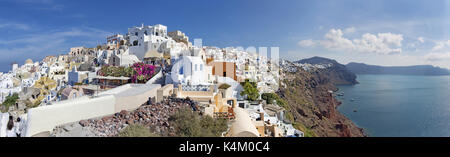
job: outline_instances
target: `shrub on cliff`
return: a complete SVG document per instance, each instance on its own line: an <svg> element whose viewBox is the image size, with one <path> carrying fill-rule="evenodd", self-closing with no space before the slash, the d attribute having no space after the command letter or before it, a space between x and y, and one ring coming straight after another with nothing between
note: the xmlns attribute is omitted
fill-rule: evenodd
<svg viewBox="0 0 450 157"><path fill-rule="evenodd" d="M221 136L221 133L227 130L228 124L227 126L228 120L226 119L221 119L223 118L215 119L210 116L202 116L200 123L201 127L209 134L213 136L217 137Z"/></svg>
<svg viewBox="0 0 450 157"><path fill-rule="evenodd" d="M133 73L133 69L129 67L120 67L105 65L106 66L102 66L100 70L98 71L98 75L102 76L106 76L121 77L121 76L126 77L131 77L131 76Z"/></svg>
<svg viewBox="0 0 450 157"><path fill-rule="evenodd" d="M293 122L293 127L303 132L304 133L304 137L318 137L311 129L306 127L303 124L296 122L294 124Z"/></svg>
<svg viewBox="0 0 450 157"><path fill-rule="evenodd" d="M128 126L120 132L117 136L120 137L157 137L157 135L151 133L149 129L144 126L135 124Z"/></svg>
<svg viewBox="0 0 450 157"><path fill-rule="evenodd" d="M227 130L228 124L227 126L228 121L224 119L215 119L209 116L201 116L197 113L188 108L183 108L178 111L169 117L169 121L175 128L176 136L185 137L220 137L221 133Z"/></svg>
<svg viewBox="0 0 450 157"><path fill-rule="evenodd" d="M273 104L273 102L276 102L277 105L286 109L287 110L289 110L290 107L289 106L286 102L286 101L279 97L278 94L274 93L263 93L261 96L261 98L267 102L269 104Z"/></svg>
<svg viewBox="0 0 450 157"><path fill-rule="evenodd" d="M278 95L274 93L263 93L261 96L261 97L264 101L265 99L268 104L271 104L275 101L273 100L278 101L280 99Z"/></svg>

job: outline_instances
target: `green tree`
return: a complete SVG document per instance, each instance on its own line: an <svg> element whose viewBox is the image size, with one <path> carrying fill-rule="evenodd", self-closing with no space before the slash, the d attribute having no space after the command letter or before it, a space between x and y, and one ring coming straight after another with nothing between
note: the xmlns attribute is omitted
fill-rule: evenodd
<svg viewBox="0 0 450 157"><path fill-rule="evenodd" d="M285 100L281 99L279 95L275 93L263 93L261 96L261 97L264 101L265 99L268 104L273 104L274 100L275 101L277 105L282 107L286 109L287 111L289 108L289 107L286 102Z"/></svg>
<svg viewBox="0 0 450 157"><path fill-rule="evenodd" d="M243 81L243 85L242 85L244 90L239 94L242 96L243 96L247 95L247 99L253 101L257 100L259 97L259 92L257 88L257 86L255 82L250 82L247 78L244 83Z"/></svg>
<svg viewBox="0 0 450 157"><path fill-rule="evenodd" d="M8 96L6 97L5 100L2 105L4 106L4 112L8 111L9 107L16 104L16 102L19 98L19 95L16 93L12 94L14 95Z"/></svg>
<svg viewBox="0 0 450 157"><path fill-rule="evenodd" d="M275 101L273 100L277 101L279 98L279 96L277 94L273 93L263 93L261 96L261 97L264 101L265 99L268 104L271 104Z"/></svg>

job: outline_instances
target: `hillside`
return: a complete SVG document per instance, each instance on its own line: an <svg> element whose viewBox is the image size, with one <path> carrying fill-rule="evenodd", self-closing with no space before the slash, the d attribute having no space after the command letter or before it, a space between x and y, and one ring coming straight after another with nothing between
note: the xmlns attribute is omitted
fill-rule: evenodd
<svg viewBox="0 0 450 157"><path fill-rule="evenodd" d="M337 110L337 108L340 104L340 102L334 98L330 92L337 90L332 79L324 73L331 73L328 71L306 71L301 68L290 63L285 64L292 64L288 66L283 66L282 75L284 79L280 82L281 86L277 94L289 105L288 110L292 116L291 118L294 122L294 124L308 136L331 137L358 137L365 136L363 130L357 127L352 121L348 119ZM339 76L343 74L334 74ZM293 67L297 70L292 70Z"/></svg>
<svg viewBox="0 0 450 157"><path fill-rule="evenodd" d="M450 75L450 71L449 70L429 65L405 66L389 66L391 67L383 66L369 65L362 63L353 63L353 62L346 65L347 69L352 72L358 74L381 74L402 75Z"/></svg>
<svg viewBox="0 0 450 157"><path fill-rule="evenodd" d="M319 69L317 74L321 77L329 79L330 82L336 85L348 84L353 85L358 83L356 80L356 75L348 70L347 70L346 66L341 64L334 60L321 57L312 57L312 58L300 60L293 63L307 64L318 65L329 65L330 67L323 69Z"/></svg>

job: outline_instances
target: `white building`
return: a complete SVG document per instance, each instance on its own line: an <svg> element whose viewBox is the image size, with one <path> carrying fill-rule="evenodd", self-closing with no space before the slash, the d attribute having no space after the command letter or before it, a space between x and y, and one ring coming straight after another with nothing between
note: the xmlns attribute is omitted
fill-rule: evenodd
<svg viewBox="0 0 450 157"><path fill-rule="evenodd" d="M17 63L13 63L15 64L12 64L12 72L15 73L18 68L18 64Z"/></svg>
<svg viewBox="0 0 450 157"><path fill-rule="evenodd" d="M186 44L172 40L167 40L160 45L160 50L163 54L170 55L171 61L173 62L179 58L181 56L186 55L190 56L191 53L190 52L188 46L186 46Z"/></svg>
<svg viewBox="0 0 450 157"><path fill-rule="evenodd" d="M164 55L160 52L158 52L159 46L164 42L170 39L171 39L167 34L167 27L163 25L157 24L158 25L150 26L146 26L142 25L141 27L135 27L129 28L128 33L128 37L131 45L129 49L130 54L135 55L141 60L142 60L147 57L161 57Z"/></svg>
<svg viewBox="0 0 450 157"><path fill-rule="evenodd" d="M140 62L140 61L135 55L131 55L129 54L129 50L127 50L123 52L123 50L116 50L111 56L108 63L111 65L115 66L119 66L128 67L134 64L135 63Z"/></svg>
<svg viewBox="0 0 450 157"><path fill-rule="evenodd" d="M17 83L17 79L12 76L12 74L8 74L10 73L6 74L3 74L0 78L0 102L3 102L7 96L9 96L15 93L19 93L21 90L21 86L17 85L19 84L15 83L15 78Z"/></svg>
<svg viewBox="0 0 450 157"><path fill-rule="evenodd" d="M208 81L208 74L210 75L209 77L211 78L211 72L208 72L206 65L200 57L188 56L184 56L181 58L173 65L171 75L172 80L174 84L195 85L205 85L209 84Z"/></svg>
<svg viewBox="0 0 450 157"><path fill-rule="evenodd" d="M82 73L84 72L79 72L75 66L69 73L68 71L68 84L72 86L73 86L77 83L81 83L83 80L83 79L82 75L86 75L87 74L84 74L88 72ZM84 77L87 78L87 77L88 76Z"/></svg>
<svg viewBox="0 0 450 157"><path fill-rule="evenodd" d="M114 34L116 35L108 36L107 39L107 46L109 46L111 48L118 48L120 44L120 42L124 40L124 36L120 34Z"/></svg>
<svg viewBox="0 0 450 157"><path fill-rule="evenodd" d="M97 53L97 60L100 65L110 64L109 63L110 58L114 53L114 51L112 50L99 50Z"/></svg>
<svg viewBox="0 0 450 157"><path fill-rule="evenodd" d="M171 38L177 42L184 43L186 46L191 47L193 43L189 42L189 37L184 33L178 30L175 31L167 33L169 34L167 35L171 37Z"/></svg>

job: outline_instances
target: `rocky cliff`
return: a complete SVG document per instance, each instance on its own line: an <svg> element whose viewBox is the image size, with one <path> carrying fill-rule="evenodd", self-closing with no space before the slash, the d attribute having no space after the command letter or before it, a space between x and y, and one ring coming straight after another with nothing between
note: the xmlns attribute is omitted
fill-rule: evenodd
<svg viewBox="0 0 450 157"><path fill-rule="evenodd" d="M357 127L353 122L348 119L337 110L337 108L341 103L333 97L332 92L337 90L334 84L335 79L332 79L327 70L322 70L306 71L289 62L284 64L292 64L282 68L281 73L283 79L279 81L281 85L277 94L285 100L289 105L288 109L290 113L290 119L294 121L294 125L301 130L308 136L331 137L356 137L365 136L363 130Z"/></svg>

